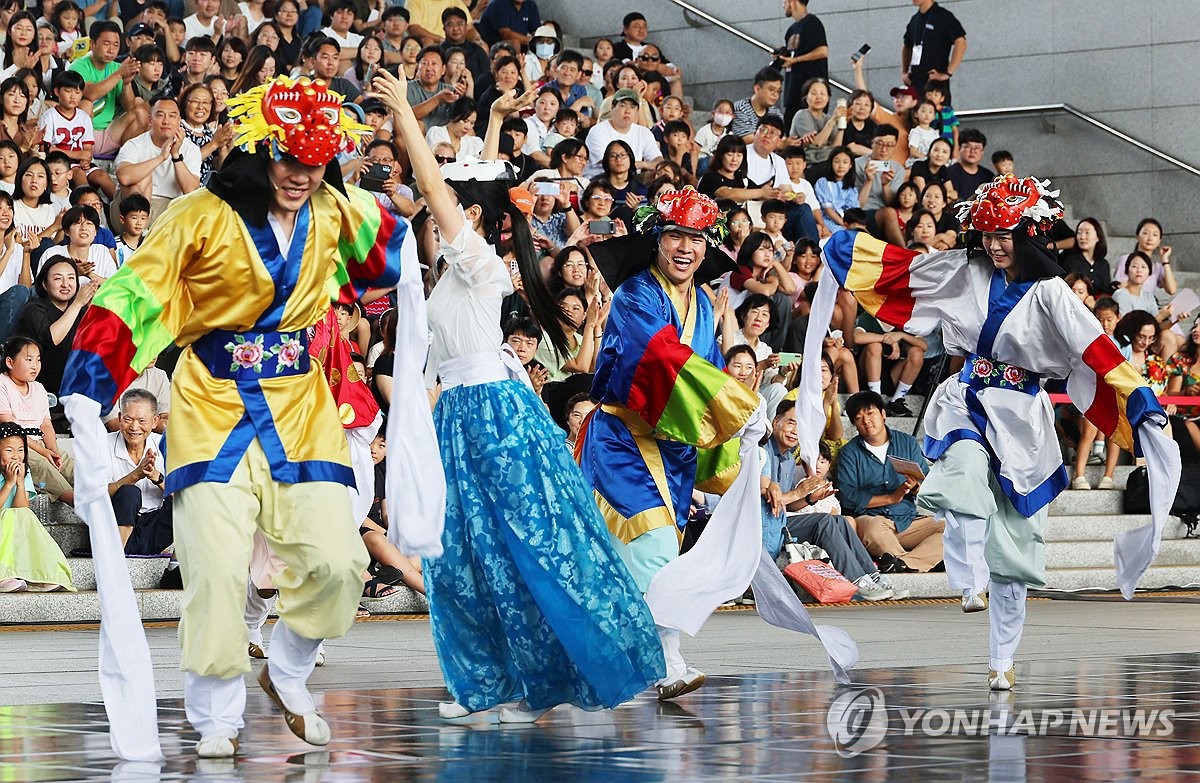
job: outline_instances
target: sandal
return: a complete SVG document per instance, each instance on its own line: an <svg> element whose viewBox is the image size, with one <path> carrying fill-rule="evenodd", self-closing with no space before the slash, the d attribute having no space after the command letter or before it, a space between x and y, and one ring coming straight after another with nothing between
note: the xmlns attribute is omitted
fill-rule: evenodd
<svg viewBox="0 0 1200 783"><path fill-rule="evenodd" d="M389 585L396 586L403 584L404 579L402 571L394 566L379 564L372 572L373 576L379 581Z"/></svg>
<svg viewBox="0 0 1200 783"><path fill-rule="evenodd" d="M360 604L357 609L356 614L356 619L363 619L371 617L371 613L364 605Z"/></svg>
<svg viewBox="0 0 1200 783"><path fill-rule="evenodd" d="M380 600L394 595L400 591L394 586L386 583L376 578L373 578L364 583L364 589L362 595L362 599Z"/></svg>

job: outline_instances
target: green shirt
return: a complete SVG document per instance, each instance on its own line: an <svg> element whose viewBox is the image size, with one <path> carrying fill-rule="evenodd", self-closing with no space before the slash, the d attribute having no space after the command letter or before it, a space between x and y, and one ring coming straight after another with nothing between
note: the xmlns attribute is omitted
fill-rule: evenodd
<svg viewBox="0 0 1200 783"><path fill-rule="evenodd" d="M123 80L118 80L114 88L94 102L92 117L94 131L103 131L114 119L119 102L120 94L123 88ZM79 73L83 78L85 82L90 84L100 82L109 77L120 68L120 63L114 61L109 63L102 68L97 68L93 57L90 54L77 60L69 66L69 70Z"/></svg>

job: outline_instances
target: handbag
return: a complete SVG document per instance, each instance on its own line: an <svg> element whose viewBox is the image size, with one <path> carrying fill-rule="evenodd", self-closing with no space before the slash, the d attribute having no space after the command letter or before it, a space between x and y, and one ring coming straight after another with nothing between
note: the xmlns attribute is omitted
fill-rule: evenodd
<svg viewBox="0 0 1200 783"><path fill-rule="evenodd" d="M791 564L804 562L809 560L829 562L829 556L823 548L808 542L798 542L785 526L783 530L784 538L784 545L776 559L776 563L781 571Z"/></svg>
<svg viewBox="0 0 1200 783"><path fill-rule="evenodd" d="M785 575L793 584L802 601L827 604L849 602L857 591L857 586L848 580L830 564L817 560L808 560L788 565L783 571ZM812 600L805 601L805 593Z"/></svg>

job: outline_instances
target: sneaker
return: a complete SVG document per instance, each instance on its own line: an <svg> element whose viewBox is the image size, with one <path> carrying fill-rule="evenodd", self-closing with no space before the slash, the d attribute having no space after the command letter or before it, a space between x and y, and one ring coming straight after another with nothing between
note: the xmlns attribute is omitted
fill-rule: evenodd
<svg viewBox="0 0 1200 783"><path fill-rule="evenodd" d="M1003 672L999 672L989 669L988 682L990 690L995 691L1010 691L1015 687L1015 667Z"/></svg>
<svg viewBox="0 0 1200 783"><path fill-rule="evenodd" d="M885 405L885 413L890 416L905 417L911 417L915 414L908 408L903 398L895 398Z"/></svg>
<svg viewBox="0 0 1200 783"><path fill-rule="evenodd" d="M1072 490L1091 490L1092 488L1089 481L1085 475L1081 474L1072 481L1070 486Z"/></svg>
<svg viewBox="0 0 1200 783"><path fill-rule="evenodd" d="M1115 484L1113 478L1110 476L1103 476L1098 483L1097 489L1102 490L1111 490L1115 489Z"/></svg>
<svg viewBox="0 0 1200 783"><path fill-rule="evenodd" d="M865 575L854 583L858 589L855 597L860 600L872 602L886 600L893 597L894 592L875 582L870 575Z"/></svg>
<svg viewBox="0 0 1200 783"><path fill-rule="evenodd" d="M962 611L965 613L973 613L983 611L987 608L987 602L985 596L981 593L978 594L971 590L964 590L961 598Z"/></svg>
<svg viewBox="0 0 1200 783"><path fill-rule="evenodd" d="M755 606L756 604L752 590L748 589L747 590L739 600L738 598L738 603L743 606Z"/></svg>
<svg viewBox="0 0 1200 783"><path fill-rule="evenodd" d="M899 600L906 599L911 597L911 591L897 588L887 577L878 572L869 576L877 584L885 589L893 591L893 600Z"/></svg>

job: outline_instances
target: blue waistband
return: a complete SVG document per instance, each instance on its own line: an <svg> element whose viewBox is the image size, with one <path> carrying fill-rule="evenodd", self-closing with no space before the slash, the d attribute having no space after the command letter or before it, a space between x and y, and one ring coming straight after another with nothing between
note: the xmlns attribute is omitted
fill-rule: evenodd
<svg viewBox="0 0 1200 783"><path fill-rule="evenodd" d="M306 374L310 368L307 330L292 332L269 332L214 330L192 344L191 348L214 378L238 381L257 381L264 378L293 376Z"/></svg>
<svg viewBox="0 0 1200 783"><path fill-rule="evenodd" d="M984 388L999 388L1022 392L1032 395L1037 395L1041 389L1040 382L1040 375L1018 366L997 361L988 357L971 354L967 358L959 376L960 380L974 390L978 391Z"/></svg>

